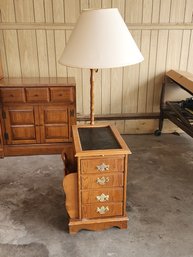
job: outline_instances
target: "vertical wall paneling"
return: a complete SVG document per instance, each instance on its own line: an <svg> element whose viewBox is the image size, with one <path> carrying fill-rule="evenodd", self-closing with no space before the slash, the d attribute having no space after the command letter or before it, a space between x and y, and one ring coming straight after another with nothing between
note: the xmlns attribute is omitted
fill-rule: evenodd
<svg viewBox="0 0 193 257"><path fill-rule="evenodd" d="M112 0L112 8L118 8L119 11L123 18L124 20L125 16L125 0Z"/></svg>
<svg viewBox="0 0 193 257"><path fill-rule="evenodd" d="M88 69L82 69L82 83L83 89L82 93L83 101L83 114L85 114L86 115L90 113L90 70ZM95 87L96 89L96 86Z"/></svg>
<svg viewBox="0 0 193 257"><path fill-rule="evenodd" d="M141 23L142 21L142 14L143 4L143 0L134 0L136 1L131 0L127 0L126 3L126 14L125 21L128 23Z"/></svg>
<svg viewBox="0 0 193 257"><path fill-rule="evenodd" d="M171 3L171 0L160 0L160 23L168 23L170 20Z"/></svg>
<svg viewBox="0 0 193 257"><path fill-rule="evenodd" d="M75 23L77 20L79 16L80 10L79 1L75 0L64 0L65 6L65 22L68 23Z"/></svg>
<svg viewBox="0 0 193 257"><path fill-rule="evenodd" d="M40 77L47 77L49 76L48 61L47 44L46 31L44 30L38 30L36 31L37 43L38 57L39 67L39 71Z"/></svg>
<svg viewBox="0 0 193 257"><path fill-rule="evenodd" d="M95 9L96 7L96 9L101 8L102 5L101 0L89 0L89 8L93 9L91 8Z"/></svg>
<svg viewBox="0 0 193 257"><path fill-rule="evenodd" d="M151 22L153 23L157 23L159 22L160 10L160 4L161 0L153 0L152 5L152 13L151 18L152 18Z"/></svg>
<svg viewBox="0 0 193 257"><path fill-rule="evenodd" d="M39 65L38 60L37 47L36 34L34 30L20 30L18 31L18 35L20 54L21 72L23 77L28 77L33 76L31 77L38 76L39 76Z"/></svg>
<svg viewBox="0 0 193 257"><path fill-rule="evenodd" d="M111 8L111 0L102 0L102 8Z"/></svg>
<svg viewBox="0 0 193 257"><path fill-rule="evenodd" d="M63 30L55 30L55 45L56 57L55 55L56 59L56 73L58 77L60 77L67 76L67 72L66 67L58 63L58 61L61 56L63 51L66 44L65 39L66 41L65 36L65 31Z"/></svg>
<svg viewBox="0 0 193 257"><path fill-rule="evenodd" d="M111 113L121 113L122 111L122 94L123 96L122 90L123 72L123 68L113 68L115 69L111 69Z"/></svg>
<svg viewBox="0 0 193 257"><path fill-rule="evenodd" d="M48 23L53 23L53 0L44 0L45 14L45 21Z"/></svg>
<svg viewBox="0 0 193 257"><path fill-rule="evenodd" d="M189 50L188 63L187 67L187 71L188 71L192 73L193 73L193 34L191 30L190 42L189 47L190 45Z"/></svg>
<svg viewBox="0 0 193 257"><path fill-rule="evenodd" d="M143 16L142 14L143 19L143 23L151 23L152 19L152 14L153 0L144 0L143 3Z"/></svg>
<svg viewBox="0 0 193 257"><path fill-rule="evenodd" d="M65 19L64 14L64 4L63 0L56 0L58 1L53 1L53 17L54 23L64 23Z"/></svg>
<svg viewBox="0 0 193 257"><path fill-rule="evenodd" d="M89 5L88 1L90 0L80 0L80 9L81 11L85 9L88 9L89 7Z"/></svg>
<svg viewBox="0 0 193 257"><path fill-rule="evenodd" d="M185 7L186 0L172 0L171 4L171 8L170 21L172 23L179 23L184 21Z"/></svg>
<svg viewBox="0 0 193 257"><path fill-rule="evenodd" d="M34 5L33 0L16 0L18 1L14 1L15 6L16 18L16 22L34 22Z"/></svg>
<svg viewBox="0 0 193 257"><path fill-rule="evenodd" d="M111 92L111 70L109 69L102 69L102 76L101 80L102 86L101 98L102 110L102 114L106 114L111 112L111 108L110 110L111 104L110 100Z"/></svg>
<svg viewBox="0 0 193 257"><path fill-rule="evenodd" d="M144 30L143 32L142 30L141 41L141 50L143 57L144 55L144 60L140 65L139 82L138 101L138 112L141 113L145 112L146 108L147 100L146 98L147 94L148 76L149 58L149 54L150 48L149 50L150 42L150 31L148 30Z"/></svg>
<svg viewBox="0 0 193 257"><path fill-rule="evenodd" d="M75 68L67 67L67 75L70 77L74 77L76 81L76 93L77 105L77 109L79 113L82 113L82 105L83 101L82 90L82 73L80 68ZM66 30L66 42L68 42L71 32L72 31Z"/></svg>
<svg viewBox="0 0 193 257"><path fill-rule="evenodd" d="M147 93L147 98L146 109L147 113L149 113L153 112L153 103L154 89L155 73L156 59L158 36L158 31L156 30L152 30L151 33L150 45L149 60L149 67L148 76Z"/></svg>
<svg viewBox="0 0 193 257"><path fill-rule="evenodd" d="M48 62L49 76L51 77L55 77L56 75L56 61L55 40L54 31L52 30L48 30L46 31L47 45L47 50Z"/></svg>
<svg viewBox="0 0 193 257"><path fill-rule="evenodd" d="M3 70L3 73L5 77L8 77L9 74L8 73L7 60L5 48L5 44L4 40L3 31L0 30L0 58Z"/></svg>
<svg viewBox="0 0 193 257"><path fill-rule="evenodd" d="M44 0L33 0L34 2L34 8L35 22L45 22L45 11L44 4Z"/></svg>
<svg viewBox="0 0 193 257"><path fill-rule="evenodd" d="M124 67L123 86L123 107L122 109L123 113L137 113L137 108L138 104L137 102L138 98L139 78L139 64L135 64L137 65L133 65L125 67ZM135 30L137 31L130 31L134 39L138 46L139 47L140 47L141 37L141 31L139 30Z"/></svg>
<svg viewBox="0 0 193 257"><path fill-rule="evenodd" d="M187 70L187 64L189 52L190 36L190 30L184 30L183 33L182 43L181 54L180 61L180 65L179 69L182 70Z"/></svg>
<svg viewBox="0 0 193 257"><path fill-rule="evenodd" d="M4 22L15 22L15 18L14 5L13 1L15 0L2 0L0 1L1 17L1 21Z"/></svg>
<svg viewBox="0 0 193 257"><path fill-rule="evenodd" d="M160 94L164 73L170 69L175 69L186 70L193 73L193 35L192 31L193 13L193 0L73 0L0 0L0 52L4 75L9 77L18 76L28 77L35 76L74 76L76 80L77 102L77 112L82 115L86 115L90 113L90 78L89 69L77 69L63 66L58 63L59 56L60 57L74 25L83 9L93 8L118 8L122 16L125 20L136 42L145 58L143 63L116 69L103 69L95 74L95 114L131 113L136 114L140 112L146 113L159 112L159 106ZM141 128L148 130L148 126L155 126L155 123L147 121L134 121L121 122L112 121L112 124L117 124L122 131L141 131Z"/></svg>
<svg viewBox="0 0 193 257"><path fill-rule="evenodd" d="M162 84L163 76L165 72L166 68L166 57L168 45L168 30L160 30L158 34L158 43L157 50L156 69L155 77L154 96L154 102L153 111L155 112L159 112L160 95Z"/></svg>
<svg viewBox="0 0 193 257"><path fill-rule="evenodd" d="M18 77L21 76L21 72L19 55L18 48L17 34L15 30L8 30L3 32L4 33L5 51L7 60L8 74L14 77Z"/></svg>
<svg viewBox="0 0 193 257"><path fill-rule="evenodd" d="M96 71L94 75L95 83L95 87L94 91L95 99L94 98L95 104L94 103L95 108L95 114L101 114L102 110L101 101L101 93L102 95L101 89L102 91L101 84L101 70L100 68L97 72Z"/></svg>
<svg viewBox="0 0 193 257"><path fill-rule="evenodd" d="M171 30L173 31L169 31L168 42L168 46L166 60L166 70L173 69L179 69L180 63L181 46L182 42L182 35L183 35L181 30Z"/></svg>
<svg viewBox="0 0 193 257"><path fill-rule="evenodd" d="M188 23L192 23L193 21L193 1L191 0L186 0L185 13L185 15L184 22Z"/></svg>

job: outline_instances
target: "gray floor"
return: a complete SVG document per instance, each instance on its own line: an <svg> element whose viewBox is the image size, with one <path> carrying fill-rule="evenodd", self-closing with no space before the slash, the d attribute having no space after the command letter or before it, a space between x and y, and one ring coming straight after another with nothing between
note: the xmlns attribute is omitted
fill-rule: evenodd
<svg viewBox="0 0 193 257"><path fill-rule="evenodd" d="M193 257L193 139L185 135L178 136L170 134L159 137L148 135L124 136L124 138L133 152L129 164L128 193L127 209L130 220L128 230L121 230L114 228L100 232L82 231L74 236L67 234L67 217L64 205L64 198L61 185L63 173L62 163L58 155L46 156L14 157L0 159L0 257L61 257L65 256L82 257L117 257L142 257Z"/></svg>

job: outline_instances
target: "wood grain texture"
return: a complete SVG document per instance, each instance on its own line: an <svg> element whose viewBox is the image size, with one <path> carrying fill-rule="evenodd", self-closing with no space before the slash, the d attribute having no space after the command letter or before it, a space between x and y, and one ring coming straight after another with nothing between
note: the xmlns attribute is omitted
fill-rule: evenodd
<svg viewBox="0 0 193 257"><path fill-rule="evenodd" d="M47 50L48 64L49 73L49 77L56 77L56 68L57 62L56 58L55 41L54 31L52 30L47 30L46 33Z"/></svg>
<svg viewBox="0 0 193 257"><path fill-rule="evenodd" d="M0 3L1 16L0 18L1 22L15 22L15 17L14 4L14 0L1 0Z"/></svg>
<svg viewBox="0 0 193 257"><path fill-rule="evenodd" d="M78 184L77 182L78 208L78 218L71 218L69 224L69 233L77 233L80 229L99 230L108 228L112 226L117 226L121 228L127 228L126 205L126 189L127 177L126 179L127 171L127 156L130 152L128 148L115 127L111 126L108 126L109 132L113 133L113 138L120 143L120 148L118 152L117 149L110 149L107 153L101 145L100 151L101 153L97 158L98 152L96 146L98 142L93 143L96 150L82 150L84 144L81 136L80 129L88 132L92 129L92 136L93 134L93 128L98 131L107 127L106 125L100 125L88 126L78 126L76 125L72 126L73 132L73 137L75 153L75 157L77 157L78 168L77 172ZM69 192L67 198L72 194ZM83 155L79 155L81 151ZM103 163L101 168L101 161ZM95 167L99 165L100 167Z"/></svg>
<svg viewBox="0 0 193 257"><path fill-rule="evenodd" d="M126 12L125 21L128 23L141 23L142 21L142 17L143 1L141 0L132 1L134 0L129 0L127 1L126 2Z"/></svg>
<svg viewBox="0 0 193 257"><path fill-rule="evenodd" d="M137 113L138 99L139 78L140 66L140 65L139 64L135 65L132 65L124 68L123 88L123 113ZM138 47L140 47L141 41L141 31L139 30L135 31L132 31L132 35L135 40Z"/></svg>
<svg viewBox="0 0 193 257"><path fill-rule="evenodd" d="M21 75L20 56L18 46L18 39L17 32L14 30L9 30L3 32L5 46L5 50L7 62L7 66L9 75L10 77L10 75L14 77L20 77ZM13 59L14 61L14 66L13 63Z"/></svg>
<svg viewBox="0 0 193 257"><path fill-rule="evenodd" d="M80 13L80 10L79 1L75 0L64 0L65 10L65 22L68 23L75 23L77 20Z"/></svg>
<svg viewBox="0 0 193 257"><path fill-rule="evenodd" d="M92 230L96 231L100 231L105 229L113 227L117 227L121 229L127 229L128 217L126 216L122 217L110 218L102 219L96 218L98 219L86 220L85 218L84 222L77 220L71 220L69 224L69 233L71 234L75 234L82 229Z"/></svg>
<svg viewBox="0 0 193 257"><path fill-rule="evenodd" d="M58 1L53 1L53 17L54 23L64 23L65 19L64 8L64 1L62 0L56 0Z"/></svg>
<svg viewBox="0 0 193 257"><path fill-rule="evenodd" d="M90 8L118 8L133 36L145 59L143 63L127 67L109 70L104 69L95 74L95 110L96 114L131 113L137 113L143 111L144 113L159 112L159 101L161 84L165 72L172 68L177 68L193 73L192 56L192 24L193 2L192 0L103 0L59 0L55 1L51 0L1 0L0 5L1 15L0 48L2 64L5 76L14 77L51 76L75 76L77 84L77 113L84 115L88 115L90 111L89 100L90 95L89 74L89 70L73 69L58 64L58 60L72 31L81 11ZM119 127L124 130L124 126L123 122Z"/></svg>
<svg viewBox="0 0 193 257"><path fill-rule="evenodd" d="M147 99L147 92L148 74L149 63L150 45L150 31L148 30L144 30L146 31L142 31L141 38L141 51L144 57L144 61L143 61L140 66L139 79L138 102L137 111L140 113L146 111Z"/></svg>
<svg viewBox="0 0 193 257"><path fill-rule="evenodd" d="M34 22L35 19L34 14L34 4L33 0L27 0L29 1L23 0L16 0L18 1L14 1L15 9L16 22Z"/></svg>
<svg viewBox="0 0 193 257"><path fill-rule="evenodd" d="M74 219L78 218L78 196L77 198L78 193L77 190L78 188L77 173L71 173L73 174L68 174L68 175L64 177L63 182L63 188L66 195L66 200L65 205L68 213L70 217L70 218Z"/></svg>
<svg viewBox="0 0 193 257"><path fill-rule="evenodd" d="M75 109L75 91L72 79L70 83L69 78L33 78L23 79L15 78L9 79L3 78L0 82L0 89L2 112L0 118L4 112L3 120L1 117L0 123L3 130L3 134L7 135L4 139L3 149L6 156L15 155L22 155L54 153L59 153L64 146L66 145L68 149L70 145L68 143L72 142L71 127L72 124L76 124ZM63 95L65 91L65 96Z"/></svg>
<svg viewBox="0 0 193 257"><path fill-rule="evenodd" d="M54 19L53 21L53 1L51 0L44 0L45 15L45 19L46 23L53 23Z"/></svg>
<svg viewBox="0 0 193 257"><path fill-rule="evenodd" d="M47 40L46 31L44 30L38 30L36 31L37 47L38 59L39 67L39 71L40 77L49 77L49 72L48 59L47 44Z"/></svg>
<svg viewBox="0 0 193 257"><path fill-rule="evenodd" d="M44 4L44 0L33 0L34 2L34 14L35 22L45 22L45 11Z"/></svg>
<svg viewBox="0 0 193 257"><path fill-rule="evenodd" d="M39 76L39 69L38 56L37 49L36 32L33 30L20 30L22 31L18 31L18 39L19 43L20 57L21 69L22 77L32 77Z"/></svg>

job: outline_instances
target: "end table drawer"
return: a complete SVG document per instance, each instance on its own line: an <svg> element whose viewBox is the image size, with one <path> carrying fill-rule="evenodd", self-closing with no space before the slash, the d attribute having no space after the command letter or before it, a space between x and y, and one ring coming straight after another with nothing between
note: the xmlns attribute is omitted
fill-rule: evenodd
<svg viewBox="0 0 193 257"><path fill-rule="evenodd" d="M20 103L24 103L25 101L25 93L23 88L9 88L5 89L1 89L1 99L3 103L11 102Z"/></svg>
<svg viewBox="0 0 193 257"><path fill-rule="evenodd" d="M27 102L49 102L49 93L48 88L26 88L26 94Z"/></svg>
<svg viewBox="0 0 193 257"><path fill-rule="evenodd" d="M121 187L123 186L123 182L124 178L123 173L118 173L116 174L110 174L102 175L104 174L96 175L82 175L81 178L81 185L82 189L93 189L97 188L114 187Z"/></svg>
<svg viewBox="0 0 193 257"><path fill-rule="evenodd" d="M121 203L115 203L101 204L97 203L99 204L95 204L89 205L91 204L83 205L82 208L82 217L85 218L89 219L90 218L99 218L108 217L119 216L123 215L123 204Z"/></svg>
<svg viewBox="0 0 193 257"><path fill-rule="evenodd" d="M109 158L99 158L91 159L81 160L81 173L105 173L117 171L123 172L124 170L124 158L111 157Z"/></svg>
<svg viewBox="0 0 193 257"><path fill-rule="evenodd" d="M95 190L92 190L82 191L82 202L83 204L94 203L100 203L117 202L122 202L123 200L123 187L119 187L121 188L112 188L114 189L107 188Z"/></svg>

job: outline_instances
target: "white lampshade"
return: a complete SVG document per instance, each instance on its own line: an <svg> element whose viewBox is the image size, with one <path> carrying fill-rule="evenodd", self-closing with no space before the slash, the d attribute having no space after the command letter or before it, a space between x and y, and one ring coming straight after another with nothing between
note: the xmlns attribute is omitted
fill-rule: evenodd
<svg viewBox="0 0 193 257"><path fill-rule="evenodd" d="M91 69L108 68L120 67L138 63L144 59L130 33L119 12L117 8L112 8L110 9L103 9L91 10L83 11L79 18L77 23L75 27L59 61L61 64L72 67L87 68Z"/></svg>

